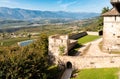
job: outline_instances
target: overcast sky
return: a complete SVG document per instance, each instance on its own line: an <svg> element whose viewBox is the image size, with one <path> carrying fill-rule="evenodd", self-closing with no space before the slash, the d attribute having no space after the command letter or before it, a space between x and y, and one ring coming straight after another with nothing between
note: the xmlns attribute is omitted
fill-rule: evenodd
<svg viewBox="0 0 120 79"><path fill-rule="evenodd" d="M107 6L111 8L110 0L0 0L0 7L4 7L17 8L29 9L34 10L50 11L63 11L78 12L93 12L100 13L103 7L107 7Z"/></svg>

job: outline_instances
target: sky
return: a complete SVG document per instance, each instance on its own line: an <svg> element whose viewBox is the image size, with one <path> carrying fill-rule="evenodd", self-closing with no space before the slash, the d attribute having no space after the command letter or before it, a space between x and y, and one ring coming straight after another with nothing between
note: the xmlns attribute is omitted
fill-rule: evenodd
<svg viewBox="0 0 120 79"><path fill-rule="evenodd" d="M100 13L103 7L107 7L107 6L111 8L112 7L110 3L110 0L0 0L0 7L3 7L16 8L28 9L33 10L49 11L60 11L75 12L93 12Z"/></svg>

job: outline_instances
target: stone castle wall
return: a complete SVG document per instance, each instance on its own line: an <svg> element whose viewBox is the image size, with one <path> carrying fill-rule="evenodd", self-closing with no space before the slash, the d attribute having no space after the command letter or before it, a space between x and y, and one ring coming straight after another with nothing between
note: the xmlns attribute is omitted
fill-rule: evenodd
<svg viewBox="0 0 120 79"><path fill-rule="evenodd" d="M59 61L60 59L65 65L67 62L71 62L72 64L72 68L75 69L79 69L94 68L109 68L116 67L120 67L120 62L119 64L120 58L120 56L92 56L94 57L90 56L83 56L85 57L78 56L74 57L66 56L62 56L64 57L59 57Z"/></svg>
<svg viewBox="0 0 120 79"><path fill-rule="evenodd" d="M104 17L104 22L103 35L103 50L106 51L120 51L120 16L115 16L117 17L113 16L109 17L111 16L107 17L108 16Z"/></svg>
<svg viewBox="0 0 120 79"><path fill-rule="evenodd" d="M74 47L77 43L77 42L78 41L69 39L69 36L67 35L52 35L54 36L50 36L49 39L49 55L59 56L60 54L60 47L63 47L64 51L63 55L64 54L67 54L70 49Z"/></svg>
<svg viewBox="0 0 120 79"><path fill-rule="evenodd" d="M53 35L49 37L49 55L59 56L60 54L60 47L63 47L64 45L64 54L66 54L67 55L69 50L73 48L77 43L77 40L74 39L76 39L84 36L87 35L87 32L80 32L82 33L77 33L69 35L70 36L66 35Z"/></svg>
<svg viewBox="0 0 120 79"><path fill-rule="evenodd" d="M87 32L82 32L78 33L74 33L70 35L69 36L70 39L75 39L75 40L82 37L87 35Z"/></svg>

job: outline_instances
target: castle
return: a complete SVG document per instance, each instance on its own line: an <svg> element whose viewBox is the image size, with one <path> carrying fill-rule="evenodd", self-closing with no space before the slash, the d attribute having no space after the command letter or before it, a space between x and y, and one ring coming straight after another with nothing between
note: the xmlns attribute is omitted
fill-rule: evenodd
<svg viewBox="0 0 120 79"><path fill-rule="evenodd" d="M111 0L111 5L112 3L113 7L111 10L107 12L102 15L104 17L104 21L103 34L103 50L107 52L116 51L120 51L120 0Z"/></svg>
<svg viewBox="0 0 120 79"><path fill-rule="evenodd" d="M54 36L50 36L49 39L49 55L58 56L61 54L63 55L67 55L69 50L74 47L77 43L77 41L75 40L69 39L69 36L67 35L52 35Z"/></svg>
<svg viewBox="0 0 120 79"><path fill-rule="evenodd" d="M75 33L68 35L56 35L58 34L50 36L49 39L49 49L48 47L49 51L49 55L52 56L66 55L68 55L68 52L77 44L77 40L74 39L76 39L84 36L87 35L87 32L79 32L81 33L77 33L73 34Z"/></svg>

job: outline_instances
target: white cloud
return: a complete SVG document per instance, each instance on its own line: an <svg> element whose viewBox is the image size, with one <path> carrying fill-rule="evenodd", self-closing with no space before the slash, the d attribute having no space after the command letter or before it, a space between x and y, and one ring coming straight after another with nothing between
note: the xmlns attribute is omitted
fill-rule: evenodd
<svg viewBox="0 0 120 79"><path fill-rule="evenodd" d="M19 3L14 0L0 0L0 7L5 7L14 8L18 8L23 7L19 5L23 5Z"/></svg>
<svg viewBox="0 0 120 79"><path fill-rule="evenodd" d="M69 7L72 5L76 4L78 2L76 1L73 2L62 4L60 6L65 12L68 8Z"/></svg>
<svg viewBox="0 0 120 79"><path fill-rule="evenodd" d="M3 3L3 4L8 3L12 2L10 1L12 0L0 0L0 4Z"/></svg>

